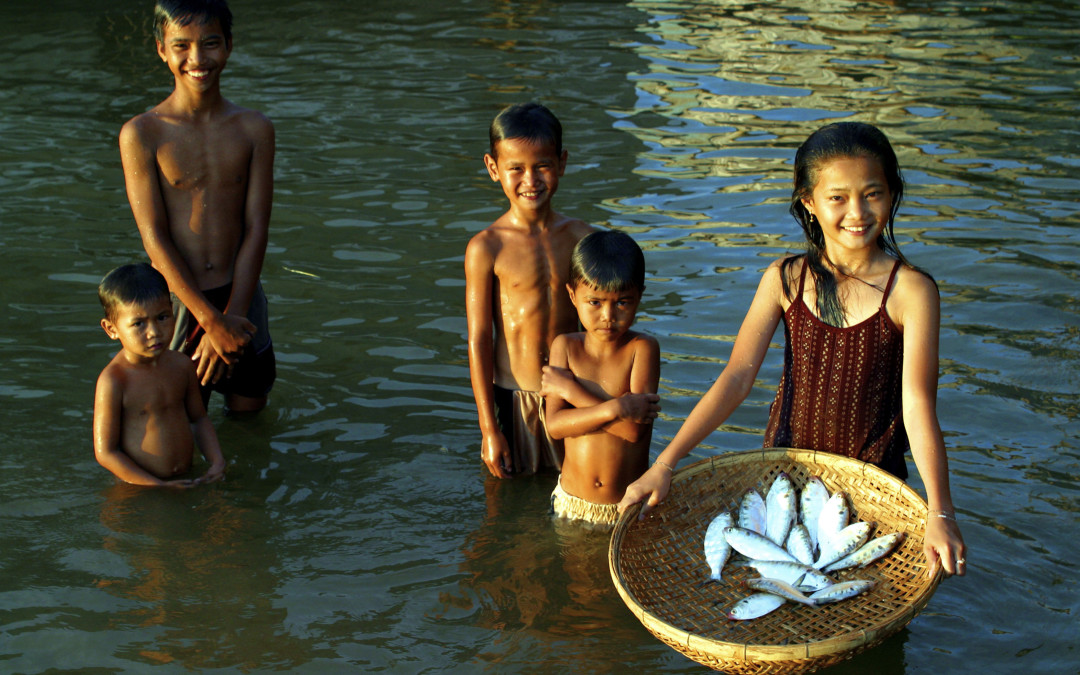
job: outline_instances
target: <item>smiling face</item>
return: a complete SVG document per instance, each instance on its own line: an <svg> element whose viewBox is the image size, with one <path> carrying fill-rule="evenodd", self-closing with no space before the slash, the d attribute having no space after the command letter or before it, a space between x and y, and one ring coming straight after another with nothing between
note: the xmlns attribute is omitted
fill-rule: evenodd
<svg viewBox="0 0 1080 675"><path fill-rule="evenodd" d="M642 296L642 290L634 288L612 291L603 291L584 284L573 286L568 284L567 288L572 303L577 310L579 320L589 337L606 341L613 341L624 335L632 327Z"/></svg>
<svg viewBox="0 0 1080 675"><path fill-rule="evenodd" d="M888 222L892 207L892 197L885 174L879 161L871 157L861 156L834 159L821 167L810 197L802 199L802 204L819 221L827 250L836 247L848 250L861 249L877 243Z"/></svg>
<svg viewBox="0 0 1080 675"><path fill-rule="evenodd" d="M175 322L171 301L166 294L157 299L146 303L125 303L117 305L111 318L101 319L101 325L110 338L120 341L124 351L130 361L150 361L156 358L167 349L172 338Z"/></svg>
<svg viewBox="0 0 1080 675"><path fill-rule="evenodd" d="M173 74L178 88L183 87L199 92L205 91L218 84L221 72L224 68L231 50L231 44L226 40L219 21L214 19L207 22L193 21L183 26L171 22L165 24L162 40L157 42L158 53Z"/></svg>
<svg viewBox="0 0 1080 675"><path fill-rule="evenodd" d="M511 138L499 141L496 147L496 157L486 153L484 160L491 179L500 183L512 209L519 209L527 213L539 211L549 206L565 168L567 154L565 150L560 155L551 144L536 143L520 138Z"/></svg>

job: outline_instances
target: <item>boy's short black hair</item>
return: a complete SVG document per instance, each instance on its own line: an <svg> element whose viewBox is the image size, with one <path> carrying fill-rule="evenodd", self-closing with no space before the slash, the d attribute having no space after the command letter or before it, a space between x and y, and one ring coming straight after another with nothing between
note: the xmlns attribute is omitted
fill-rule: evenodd
<svg viewBox="0 0 1080 675"><path fill-rule="evenodd" d="M538 103L530 102L516 104L506 107L494 118L489 128L490 155L497 159L497 145L500 141L510 139L525 139L533 143L541 143L553 146L557 155L562 155L562 124L548 108Z"/></svg>
<svg viewBox="0 0 1080 675"><path fill-rule="evenodd" d="M627 234L611 230L594 231L579 241L575 247L571 259L571 268L568 282L572 288L582 284L604 292L616 292L632 289L644 291L645 265L643 252L636 242Z"/></svg>
<svg viewBox="0 0 1080 675"><path fill-rule="evenodd" d="M114 321L119 306L126 304L144 305L156 301L162 297L169 297L170 293L167 283L163 275L147 263L124 264L112 270L103 278L98 287L98 295L107 319Z"/></svg>
<svg viewBox="0 0 1080 675"><path fill-rule="evenodd" d="M232 45L232 14L225 0L157 0L154 11L154 35L157 42L163 42L165 26L170 23L180 26L187 26L194 20L204 25L216 19L220 24L227 44Z"/></svg>

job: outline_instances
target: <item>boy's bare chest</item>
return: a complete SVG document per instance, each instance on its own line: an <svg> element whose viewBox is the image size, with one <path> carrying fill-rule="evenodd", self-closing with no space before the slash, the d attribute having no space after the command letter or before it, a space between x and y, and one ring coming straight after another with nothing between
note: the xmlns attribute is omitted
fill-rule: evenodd
<svg viewBox="0 0 1080 675"><path fill-rule="evenodd" d="M253 145L245 138L235 133L228 133L230 126L224 128L188 130L186 134L180 129L173 130L162 138L157 149L156 158L162 180L169 187L180 190L213 189L242 189L249 171Z"/></svg>
<svg viewBox="0 0 1080 675"><path fill-rule="evenodd" d="M599 358L589 355L582 349L575 349L568 354L568 365L578 382L595 395L616 397L630 391L630 376L633 363L629 350L620 350L609 357Z"/></svg>
<svg viewBox="0 0 1080 675"><path fill-rule="evenodd" d="M145 376L129 378L124 392L123 403L125 417L147 421L185 412L184 400L186 390L180 383L184 379L176 379L181 373L172 373L167 376Z"/></svg>

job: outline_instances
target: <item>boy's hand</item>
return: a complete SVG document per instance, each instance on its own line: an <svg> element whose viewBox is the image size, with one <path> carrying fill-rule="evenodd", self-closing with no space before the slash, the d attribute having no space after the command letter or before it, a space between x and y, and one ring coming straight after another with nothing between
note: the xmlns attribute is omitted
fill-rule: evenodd
<svg viewBox="0 0 1080 675"><path fill-rule="evenodd" d="M196 480L196 484L204 484L216 482L224 478L225 468L225 463L212 465L205 474Z"/></svg>
<svg viewBox="0 0 1080 675"><path fill-rule="evenodd" d="M640 424L650 423L657 417L660 410L658 403L660 398L657 394L645 393L636 394L628 393L615 399L618 406L618 418L630 420Z"/></svg>
<svg viewBox="0 0 1080 675"><path fill-rule="evenodd" d="M197 346L192 358L196 365L196 374L201 386L215 384L223 377L229 377L232 366L223 361L208 340L204 339Z"/></svg>
<svg viewBox="0 0 1080 675"><path fill-rule="evenodd" d="M539 392L541 396L545 397L554 395L567 401L571 397L567 390L568 386L576 382L574 375L567 369L548 365L544 365L542 369L541 387Z"/></svg>
<svg viewBox="0 0 1080 675"><path fill-rule="evenodd" d="M641 508L638 518L643 520L648 511L660 503L669 493L672 472L660 464L655 464L636 481L629 485L623 498L618 504L617 508L620 514L633 504L646 500Z"/></svg>
<svg viewBox="0 0 1080 675"><path fill-rule="evenodd" d="M178 489L189 489L194 487L198 484L197 480L189 479L177 479L173 480L163 481L160 486Z"/></svg>
<svg viewBox="0 0 1080 675"><path fill-rule="evenodd" d="M206 333L204 340L208 339L215 352L221 360L230 365L234 364L243 348L250 342L257 329L255 325L245 317L226 314L222 314L220 320L216 320L203 327Z"/></svg>
<svg viewBox="0 0 1080 675"><path fill-rule="evenodd" d="M513 465L510 451L507 441L500 430L490 434L484 434L482 440L482 458L491 474L499 478L510 478L513 472Z"/></svg>

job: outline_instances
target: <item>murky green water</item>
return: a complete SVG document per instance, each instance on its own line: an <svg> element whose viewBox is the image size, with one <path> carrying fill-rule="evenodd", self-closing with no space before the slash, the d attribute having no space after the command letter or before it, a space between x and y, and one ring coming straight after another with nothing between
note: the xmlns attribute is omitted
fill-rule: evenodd
<svg viewBox="0 0 1080 675"><path fill-rule="evenodd" d="M228 97L270 114L279 132L276 195L265 279L280 374L269 409L253 420L224 419L216 400L211 413L231 465L226 483L182 494L120 487L92 458L92 384L114 348L99 329L95 284L111 267L143 256L124 195L116 138L121 122L166 96L172 83L147 38L149 3L8 0L0 8L0 296L4 325L0 338L0 671L7 672L374 672L693 672L699 667L652 638L629 613L609 584L602 536L554 531L544 512L552 477L500 483L485 479L467 374L462 269L466 240L501 212L504 198L481 171L487 124L502 104L531 98L547 102L564 122L571 164L556 201L561 211L632 233L645 247L650 278L640 323L662 343L664 414L653 440L657 453L722 366L763 266L800 242L785 206L793 150L814 127L834 119L866 120L882 126L897 146L910 186L898 233L906 254L936 275L943 293L940 417L950 449L954 493L971 553L969 578L943 583L926 610L901 634L831 673L1076 673L1077 663L1080 373L1080 150L1076 2L682 2L312 1L234 0L236 47L224 80ZM758 446L783 355L774 349L750 398L696 456Z"/></svg>

